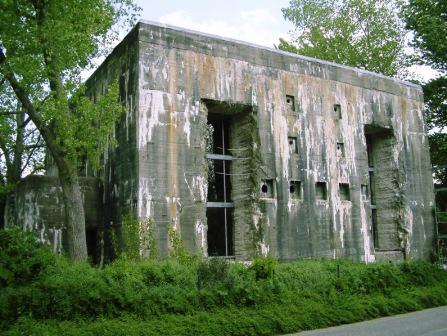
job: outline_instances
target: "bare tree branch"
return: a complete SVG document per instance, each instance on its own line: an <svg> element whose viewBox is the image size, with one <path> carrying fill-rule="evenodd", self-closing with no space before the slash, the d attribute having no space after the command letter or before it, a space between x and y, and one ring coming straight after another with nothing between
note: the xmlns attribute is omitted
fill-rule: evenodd
<svg viewBox="0 0 447 336"><path fill-rule="evenodd" d="M23 148L27 150L29 149L32 149L43 148L46 146L43 144L35 143L37 144L28 145Z"/></svg>
<svg viewBox="0 0 447 336"><path fill-rule="evenodd" d="M20 111L21 112L17 111L15 112L9 111L5 111L7 112L0 112L0 116L13 115L23 114L26 112Z"/></svg>
<svg viewBox="0 0 447 336"><path fill-rule="evenodd" d="M21 173L23 173L26 168L29 164L34 155L35 151L39 148L45 147L42 144L42 146L38 146L30 147L30 149L32 149L30 153L29 153L25 163L21 168ZM40 133L37 142L38 144L41 140L41 136Z"/></svg>
<svg viewBox="0 0 447 336"><path fill-rule="evenodd" d="M3 137L0 137L0 148L3 152L5 160L6 166L9 167L10 167L12 163L11 162L10 153L7 147L6 142L5 142Z"/></svg>
<svg viewBox="0 0 447 336"><path fill-rule="evenodd" d="M31 119L29 116L28 119L27 117L21 125L19 125L20 128L24 128L28 125L31 120ZM36 128L35 130L37 130Z"/></svg>

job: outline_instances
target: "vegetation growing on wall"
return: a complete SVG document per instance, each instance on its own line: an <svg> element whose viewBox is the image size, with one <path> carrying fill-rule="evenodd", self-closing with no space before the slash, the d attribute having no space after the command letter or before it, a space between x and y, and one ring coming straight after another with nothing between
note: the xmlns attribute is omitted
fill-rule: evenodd
<svg viewBox="0 0 447 336"><path fill-rule="evenodd" d="M183 264L188 264L194 259L187 250L184 244L180 234L176 228L172 223L168 228L169 253L169 257Z"/></svg>
<svg viewBox="0 0 447 336"><path fill-rule="evenodd" d="M121 223L122 233L122 244L119 243L119 239L115 230L112 229L111 238L113 247L115 254L122 258L126 258L132 260L138 260L144 257L152 259L156 259L158 254L155 233L155 224L152 218L138 219L131 209L127 214L123 216Z"/></svg>
<svg viewBox="0 0 447 336"><path fill-rule="evenodd" d="M249 135L252 146L252 152L250 156L249 164L252 173L249 178L250 182L249 184L251 192L250 196L251 200L251 212L253 217L250 222L250 229L251 237L250 241L254 252L253 256L257 256L261 255L260 243L265 239L264 235L262 213L259 204L259 187L261 184L261 174L260 167L262 162L260 144L261 144L260 139L257 112L256 110L250 113L248 117L249 118L247 127L250 129Z"/></svg>

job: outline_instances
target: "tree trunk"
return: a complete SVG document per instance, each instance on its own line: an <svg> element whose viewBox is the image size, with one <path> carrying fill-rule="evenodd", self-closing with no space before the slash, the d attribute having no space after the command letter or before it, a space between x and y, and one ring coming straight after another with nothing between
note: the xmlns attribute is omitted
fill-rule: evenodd
<svg viewBox="0 0 447 336"><path fill-rule="evenodd" d="M59 178L62 189L63 201L65 208L65 218L66 232L68 244L68 254L72 260L85 260L87 256L86 234L85 227L85 216L81 190L76 174L66 174L59 172Z"/></svg>
<svg viewBox="0 0 447 336"><path fill-rule="evenodd" d="M5 221L4 223L5 215L6 197L2 194L0 194L0 229L4 229L5 227Z"/></svg>
<svg viewBox="0 0 447 336"><path fill-rule="evenodd" d="M61 145L56 140L56 136L54 131L42 118L40 113L35 108L26 91L20 84L12 70L6 62L6 56L0 47L0 69L8 81L29 117L33 121L43 138L58 168L59 178L63 193L63 200L65 207L65 223L66 227L69 257L73 260L83 260L87 258L87 251L85 227L85 218L82 197L77 176L76 165L70 161Z"/></svg>

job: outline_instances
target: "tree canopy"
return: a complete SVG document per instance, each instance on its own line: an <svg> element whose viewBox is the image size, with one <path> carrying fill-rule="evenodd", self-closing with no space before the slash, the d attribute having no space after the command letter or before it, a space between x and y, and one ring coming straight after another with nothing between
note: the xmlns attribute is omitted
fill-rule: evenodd
<svg viewBox="0 0 447 336"><path fill-rule="evenodd" d="M424 85L424 96L426 103L425 115L428 128L430 132L429 137L432 162L435 168L435 175L443 184L447 185L447 78L446 74L447 70L447 2L444 0L410 0L406 7L405 14L408 29L413 30L414 34L413 45L420 54L420 60L422 64L427 64L441 72L441 76L432 80L428 83Z"/></svg>
<svg viewBox="0 0 447 336"><path fill-rule="evenodd" d="M37 128L43 139L57 167L63 194L66 216L66 230L69 243L68 252L73 259L86 259L85 221L81 194L77 177L77 164L80 159L87 157L95 163L121 111L116 85L111 85L106 93L94 103L84 94L85 89L81 83L81 72L92 65L93 59L101 54L113 39L117 38L117 31L112 28L119 24L132 22L138 9L131 0L4 0L0 4L0 80L10 88L11 96Z"/></svg>
<svg viewBox="0 0 447 336"><path fill-rule="evenodd" d="M406 17L407 27L414 31L413 45L421 52L423 62L443 71L447 71L447 1L443 0L410 0L406 10Z"/></svg>
<svg viewBox="0 0 447 336"><path fill-rule="evenodd" d="M282 9L284 17L295 25L295 30L292 34L291 42L280 39L279 49L342 64L357 67L391 76L398 75L409 63L409 59L404 51L406 30L403 20L400 15L401 0L291 0L289 6Z"/></svg>

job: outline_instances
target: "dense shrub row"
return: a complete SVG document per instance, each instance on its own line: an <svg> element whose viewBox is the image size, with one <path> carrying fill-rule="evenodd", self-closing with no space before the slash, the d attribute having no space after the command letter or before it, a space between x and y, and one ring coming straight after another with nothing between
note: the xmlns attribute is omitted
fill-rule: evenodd
<svg viewBox="0 0 447 336"><path fill-rule="evenodd" d="M74 263L37 245L30 235L8 230L0 232L0 330L9 330L7 334L90 335L143 335L159 334L161 326L164 335L201 334L267 335L350 322L438 305L447 304L447 273L435 266L424 262L373 264L363 264L344 261L302 261L281 264L270 258L256 258L250 266L218 260L202 260L189 258L187 263L172 259L160 261L147 260L133 261L121 259L101 269L93 267L86 263Z"/></svg>

